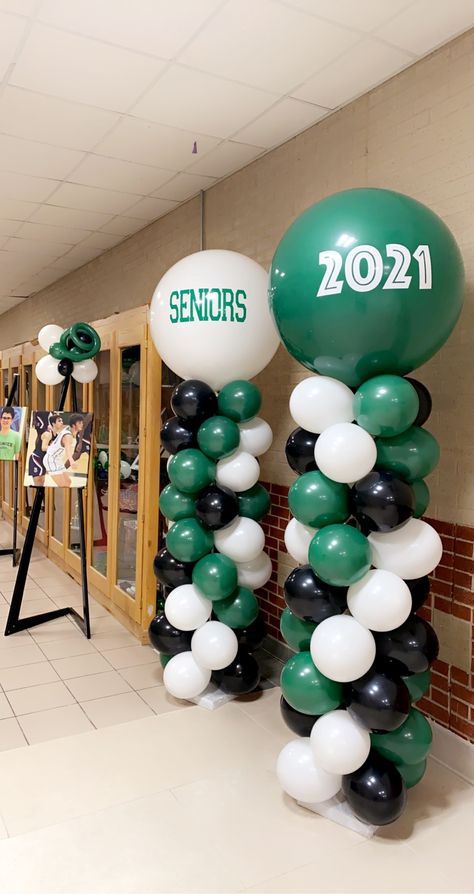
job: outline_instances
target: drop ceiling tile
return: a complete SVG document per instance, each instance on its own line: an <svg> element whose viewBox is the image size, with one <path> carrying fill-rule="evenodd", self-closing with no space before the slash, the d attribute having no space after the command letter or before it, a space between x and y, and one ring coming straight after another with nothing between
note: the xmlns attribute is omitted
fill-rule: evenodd
<svg viewBox="0 0 474 894"><path fill-rule="evenodd" d="M40 25L34 25L16 64L9 82L14 85L115 111L125 111L151 83L163 68L164 62L92 40Z"/></svg>
<svg viewBox="0 0 474 894"><path fill-rule="evenodd" d="M37 5L37 0L0 0L0 9L3 11L14 13L18 15L30 16Z"/></svg>
<svg viewBox="0 0 474 894"><path fill-rule="evenodd" d="M296 134L306 129L328 114L328 109L319 106L289 98L284 98L262 115L255 121L235 134L237 140L269 149L282 143Z"/></svg>
<svg viewBox="0 0 474 894"><path fill-rule="evenodd" d="M167 0L136 0L132 3L127 0L82 0L44 0L38 15L39 19L62 28L163 58L173 58L212 12L220 5L221 0L175 0L171 3Z"/></svg>
<svg viewBox="0 0 474 894"><path fill-rule="evenodd" d="M52 197L51 202L55 205L62 205L68 208L74 208L100 212L111 215L117 214L125 210L132 204L133 198L130 194L71 183L62 183Z"/></svg>
<svg viewBox="0 0 474 894"><path fill-rule="evenodd" d="M356 33L269 0L259 0L258 4L251 0L229 0L181 54L179 62L243 83L278 93L287 93L309 77L319 68L333 60L359 39Z"/></svg>
<svg viewBox="0 0 474 894"><path fill-rule="evenodd" d="M33 222L27 222L21 225L21 229L18 235L22 238L27 238L42 242L55 242L59 241L69 245L75 245L90 235L90 231L85 229L79 229L54 226Z"/></svg>
<svg viewBox="0 0 474 894"><path fill-rule="evenodd" d="M342 0L297 0L286 0L287 5L316 16L320 16L340 25L360 31L370 32L395 15L401 10L412 4L414 0L390 0L390 2L382 2L380 0Z"/></svg>
<svg viewBox="0 0 474 894"><path fill-rule="evenodd" d="M104 233L108 233L126 237L142 229L145 225L143 220L121 216L116 216L107 223L103 225L101 229Z"/></svg>
<svg viewBox="0 0 474 894"><path fill-rule="evenodd" d="M351 49L340 59L328 66L295 91L294 95L298 98L319 104L333 109L376 86L413 61L412 57L403 51L367 37L359 44Z"/></svg>
<svg viewBox="0 0 474 894"><path fill-rule="evenodd" d="M74 172L70 179L76 183L94 186L142 195L146 196L170 178L170 171L145 165L138 164L95 154L89 154Z"/></svg>
<svg viewBox="0 0 474 894"><path fill-rule="evenodd" d="M446 42L456 35L474 26L474 6L471 0L449 0L449 2L433 2L433 0L419 0L377 30L377 36L416 54L423 54Z"/></svg>
<svg viewBox="0 0 474 894"><path fill-rule="evenodd" d="M135 204L126 209L132 217L139 218L146 222L150 222L162 216L177 207L178 203L171 201L158 198L143 198Z"/></svg>
<svg viewBox="0 0 474 894"><path fill-rule="evenodd" d="M228 141L220 145L194 164L190 172L196 172L217 177L223 177L243 167L262 154L262 148L236 142Z"/></svg>
<svg viewBox="0 0 474 894"><path fill-rule="evenodd" d="M19 201L14 199L4 198L1 194L1 185L0 187L0 217L7 218L18 221L23 221L28 220L31 215L38 207L36 203Z"/></svg>
<svg viewBox="0 0 474 894"><path fill-rule="evenodd" d="M105 135L119 119L118 114L15 87L7 86L0 96L0 119L2 132L23 138L74 149L91 150Z"/></svg>
<svg viewBox="0 0 474 894"><path fill-rule="evenodd" d="M14 253L36 255L44 259L43 267L50 260L54 260L63 254L68 248L67 244L60 242L62 241L46 243L31 239L16 237L12 237L7 240L4 247L6 251Z"/></svg>
<svg viewBox="0 0 474 894"><path fill-rule="evenodd" d="M22 226L21 222L16 220L0 219L0 237L8 236L12 236L16 234L21 226Z"/></svg>
<svg viewBox="0 0 474 894"><path fill-rule="evenodd" d="M202 190L206 190L216 182L215 178L201 175L184 173L179 173L171 180L163 186L156 190L152 195L164 199L170 199L176 201L184 201L194 196Z"/></svg>
<svg viewBox="0 0 474 894"><path fill-rule="evenodd" d="M158 167L168 169L172 172L179 172L193 160L192 150L194 141L197 140L200 152L205 152L218 145L219 139L207 136L200 136L190 132L164 126L128 116L123 118L114 130L96 148L96 153L142 164L156 165Z"/></svg>
<svg viewBox="0 0 474 894"><path fill-rule="evenodd" d="M32 294L42 289L56 281L60 278L60 274L57 269L50 267L46 267L33 276L29 277L18 285L16 291L20 294Z"/></svg>
<svg viewBox="0 0 474 894"><path fill-rule="evenodd" d="M132 110L134 115L163 124L223 138L227 137L267 109L275 102L276 95L229 81L185 67L175 65L170 67L148 91Z"/></svg>
<svg viewBox="0 0 474 894"><path fill-rule="evenodd" d="M123 238L119 235L108 234L103 232L97 232L92 234L91 234L81 243L80 248L85 250L94 249L98 249L105 251L120 243Z"/></svg>
<svg viewBox="0 0 474 894"><path fill-rule="evenodd" d="M62 179L81 161L84 156L82 152L69 149L50 146L45 144L22 139L0 133L0 163L3 170L46 178Z"/></svg>
<svg viewBox="0 0 474 894"><path fill-rule="evenodd" d="M0 80L2 80L7 72L10 64L14 61L17 49L26 27L26 20L0 12Z"/></svg>
<svg viewBox="0 0 474 894"><path fill-rule="evenodd" d="M57 187L59 181L38 177L32 177L25 175L0 170L0 196L17 200L37 203L46 200Z"/></svg>
<svg viewBox="0 0 474 894"><path fill-rule="evenodd" d="M44 204L38 208L31 216L30 220L55 226L75 228L82 228L88 230L94 230L106 224L111 218L110 213L103 213L86 210L81 210L59 206L52 204ZM52 203L54 203L54 198L51 199Z"/></svg>

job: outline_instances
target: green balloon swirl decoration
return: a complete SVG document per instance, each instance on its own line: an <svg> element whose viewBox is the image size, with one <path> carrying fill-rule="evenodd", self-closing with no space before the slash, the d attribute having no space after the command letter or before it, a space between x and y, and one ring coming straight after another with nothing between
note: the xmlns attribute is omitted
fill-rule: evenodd
<svg viewBox="0 0 474 894"><path fill-rule="evenodd" d="M59 360L67 359L76 362L94 358L99 353L101 346L100 336L94 328L88 324L83 322L79 322L74 324L63 332L58 342L53 343L49 349L49 353L54 359Z"/></svg>

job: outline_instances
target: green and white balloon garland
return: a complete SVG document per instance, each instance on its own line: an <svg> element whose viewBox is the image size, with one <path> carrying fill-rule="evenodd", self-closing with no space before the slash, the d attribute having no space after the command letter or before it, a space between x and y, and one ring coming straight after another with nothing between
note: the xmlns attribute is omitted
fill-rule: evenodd
<svg viewBox="0 0 474 894"><path fill-rule="evenodd" d="M168 271L158 285L152 301L150 318L153 341L165 362L179 375L187 377L173 392L172 406L176 416L165 423L161 434L162 446L172 455L168 463L169 484L161 493L160 506L170 525L166 538L166 547L155 557L155 574L167 592L164 609L151 623L149 633L152 644L161 653L165 687L174 697L190 699L198 697L212 681L227 694L239 695L256 688L261 673L253 652L262 642L266 631L253 590L265 585L272 572L271 562L264 550L265 537L259 522L271 506L268 492L258 482L260 471L258 459L272 444L272 431L258 415L262 399L258 388L247 379L263 369L278 348L278 338L270 317L266 299L267 274L255 261L233 252L205 251L185 258Z"/></svg>
<svg viewBox="0 0 474 894"><path fill-rule="evenodd" d="M437 465L440 450L434 437L423 428L432 404L424 385L405 376L435 353L449 336L462 305L463 269L459 249L445 224L426 207L405 196L384 190L359 189L337 194L308 209L288 230L274 254L270 282L270 305L281 336L290 353L318 375L305 379L292 391L289 410L297 426L285 445L288 463L299 476L289 490L289 506L293 516L285 532L286 548L299 565L288 577L284 589L286 605L281 620L282 634L296 654L285 663L281 678L281 712L290 729L301 737L282 748L276 772L284 791L305 804L318 804L342 790L357 819L378 826L395 821L405 808L407 789L422 779L432 736L429 722L412 706L430 685L429 667L438 654L437 637L430 625L416 614L429 594L428 576L440 561L443 547L438 533L422 519L430 495L424 479Z"/></svg>

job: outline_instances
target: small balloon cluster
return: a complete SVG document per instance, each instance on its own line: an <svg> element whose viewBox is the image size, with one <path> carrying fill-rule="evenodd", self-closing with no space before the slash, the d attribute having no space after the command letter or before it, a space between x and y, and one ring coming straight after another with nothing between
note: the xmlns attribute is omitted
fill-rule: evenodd
<svg viewBox="0 0 474 894"><path fill-rule="evenodd" d="M261 405L261 396L257 387L249 381L237 380L224 385L218 394L207 384L196 378L180 383L173 392L171 405L175 415L165 423L161 431L161 446L171 455L167 465L170 482L160 494L160 509L169 522L166 545L154 559L155 576L165 589L164 611L154 618L149 629L150 642L159 652L164 671L164 686L174 697L189 699L199 696L212 680L224 692L237 695L252 691L259 684L260 670L253 652L262 644L266 631L253 590L263 586L269 579L272 569L270 558L264 551L264 533L258 522L269 511L270 493L258 482L260 469L257 458L269 449L273 438L270 426L257 415Z"/></svg>
<svg viewBox="0 0 474 894"><path fill-rule="evenodd" d="M77 381L84 384L91 382L95 379L98 373L98 368L93 358L99 353L101 345L100 337L94 328L87 323L79 322L66 329L54 324L48 324L41 329L38 335L39 344L48 353L37 362L35 369L36 376L43 384L52 386L61 384L67 376L71 376Z"/></svg>
<svg viewBox="0 0 474 894"><path fill-rule="evenodd" d="M432 736L429 722L412 706L430 686L430 666L438 653L438 640L432 627L416 613L430 593L428 577L441 559L442 543L436 531L421 519L430 497L424 479L436 466L440 452L435 438L422 427L429 415L432 403L426 388L415 380L388 374L367 379L354 393L347 385L333 378L318 376L305 379L292 392L289 410L298 427L286 441L286 458L298 477L289 489L289 507L293 516L285 532L286 549L300 565L289 574L284 586L286 606L281 618L281 633L296 654L286 662L281 677L283 718L291 730L301 736L284 747L279 757L277 771L283 790L304 803L322 802L342 791L358 819L378 826L396 820L404 809L407 789L422 780Z"/></svg>

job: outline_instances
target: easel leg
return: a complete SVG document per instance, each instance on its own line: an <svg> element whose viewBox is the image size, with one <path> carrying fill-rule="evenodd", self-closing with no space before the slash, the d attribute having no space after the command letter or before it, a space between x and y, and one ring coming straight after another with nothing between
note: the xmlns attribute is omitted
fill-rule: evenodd
<svg viewBox="0 0 474 894"><path fill-rule="evenodd" d="M18 462L16 461L14 465L14 494L13 517L13 540L12 549L13 553L12 562L14 568L18 563L20 552L17 548L17 536L18 514Z"/></svg>

